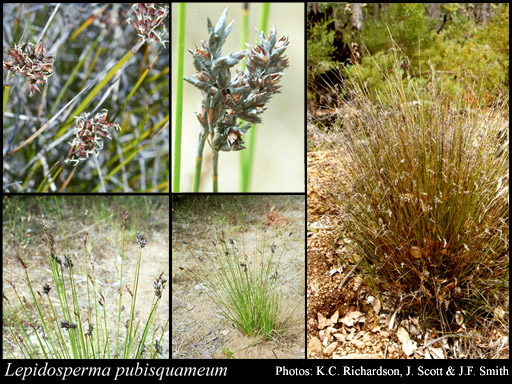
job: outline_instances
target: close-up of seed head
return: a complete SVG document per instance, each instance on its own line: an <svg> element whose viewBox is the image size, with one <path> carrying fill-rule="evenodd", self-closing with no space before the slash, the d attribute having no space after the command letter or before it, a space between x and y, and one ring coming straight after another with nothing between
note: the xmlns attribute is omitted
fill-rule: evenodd
<svg viewBox="0 0 512 384"><path fill-rule="evenodd" d="M3 125L3 187L5 192L96 192L131 191L164 192L168 187L169 169L169 61L168 48L169 8L167 4L145 3L126 4L74 3L3 3L3 68L4 72Z"/></svg>
<svg viewBox="0 0 512 384"><path fill-rule="evenodd" d="M10 60L3 62L3 67L9 71L11 77L17 75L25 77L29 85L30 97L33 95L34 90L41 92L38 85L47 83L48 79L53 73L53 63L55 58L46 51L42 43L35 44L31 43L27 43L19 45L16 44L10 49L5 50L9 56Z"/></svg>
<svg viewBox="0 0 512 384"><path fill-rule="evenodd" d="M173 84L176 88L172 98L177 102L173 112L177 118L175 126L173 184L174 191L211 192L299 191L303 189L303 169L298 166L304 146L304 136L296 128L303 125L303 120L298 119L303 106L299 100L304 96L302 84L304 66L300 63L304 60L303 27L304 8L302 4L236 3L226 4L200 3L190 4L172 4L172 41L179 43L172 45L174 66L179 77ZM287 18L279 17L286 12Z"/></svg>
<svg viewBox="0 0 512 384"><path fill-rule="evenodd" d="M106 118L108 111L105 109L90 118L88 112L75 118L75 135L73 140L70 144L71 148L68 157L65 161L65 163L72 162L76 166L80 161L88 159L90 154L98 156L103 147L103 138L112 139L109 134L109 129L121 130L120 124L109 123Z"/></svg>

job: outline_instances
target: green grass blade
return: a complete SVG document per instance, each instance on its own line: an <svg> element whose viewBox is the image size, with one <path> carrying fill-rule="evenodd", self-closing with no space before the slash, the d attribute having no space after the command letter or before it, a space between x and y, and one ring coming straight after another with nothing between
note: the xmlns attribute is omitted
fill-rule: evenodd
<svg viewBox="0 0 512 384"><path fill-rule="evenodd" d="M108 180L116 174L121 168L132 160L132 158L144 148L145 148L145 145L144 145L135 150L121 163L116 167L104 178L104 182L108 181ZM99 189L102 184L100 183L95 186L95 187L92 192L95 193Z"/></svg>
<svg viewBox="0 0 512 384"><path fill-rule="evenodd" d="M173 161L173 192L179 192L180 190L181 153L182 129L183 94L183 72L185 45L185 37L186 7L186 3L180 3L178 11L178 36L176 72L176 95L175 118L174 158Z"/></svg>
<svg viewBox="0 0 512 384"><path fill-rule="evenodd" d="M81 103L71 114L71 116L57 133L55 138L58 138L64 134L69 126L74 122L74 116L78 116L84 111L95 96L106 86L109 81L122 67L133 55L132 50L129 50L125 55L118 63L114 65L106 75L89 93L84 99Z"/></svg>
<svg viewBox="0 0 512 384"><path fill-rule="evenodd" d="M4 92L3 109L3 118L4 118L6 107L8 99L9 93L10 85L6 85L4 88Z"/></svg>
<svg viewBox="0 0 512 384"><path fill-rule="evenodd" d="M96 47L99 41L102 36L100 34L97 39L96 39L87 53L76 65L73 69L68 79L61 89L50 111L50 114L54 114L55 111L58 106L60 101L65 94L67 90L76 80L77 75L82 68L85 62L90 55Z"/></svg>
<svg viewBox="0 0 512 384"><path fill-rule="evenodd" d="M254 156L255 140L257 128L257 124L253 124L249 132L248 137L246 141L247 145L247 149L244 151L240 151L243 158L242 165L241 192L245 193L249 191L250 179L252 171L252 167ZM260 16L260 24L259 31L266 31L270 12L270 3L262 3L262 6Z"/></svg>

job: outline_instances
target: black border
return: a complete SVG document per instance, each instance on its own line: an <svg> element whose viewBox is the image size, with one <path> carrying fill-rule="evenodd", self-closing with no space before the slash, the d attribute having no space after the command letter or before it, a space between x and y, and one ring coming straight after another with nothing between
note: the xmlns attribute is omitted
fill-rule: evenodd
<svg viewBox="0 0 512 384"><path fill-rule="evenodd" d="M388 376L394 380L410 381L420 377L430 379L438 377L450 377L448 369L453 368L454 377L509 376L510 360L420 360L416 359L406 360L327 360L307 359L307 327L305 327L305 340L304 351L305 359L279 360L264 359L244 360L226 360L172 359L172 346L169 347L171 358L167 360L98 360L94 361L76 360L49 360L1 359L2 375L7 381L22 380L20 376L14 375L17 369L39 369L40 374L46 366L47 375L40 376L37 371L25 379L29 382L48 378L54 382L61 380L61 376L48 376L48 372L62 368L99 367L105 372L110 366L110 375L106 377L91 377L96 380L113 382L116 368L132 368L131 375L118 378L118 381L124 379L142 378L154 382L161 381L157 372L167 372L167 369L174 369L172 377L189 377L213 378L205 374L209 372L225 373L226 377L237 377L251 379L276 377L307 378L313 379L326 377L355 378L370 376L372 372L379 376L387 378L383 370L398 369L402 376ZM307 117L307 98L304 102L304 191L296 193L271 193L267 195L301 195L305 197L305 216L307 224L307 131L306 123ZM76 195L143 195L135 193L100 193L96 194L81 193ZM185 195L193 193L170 193L143 194L151 196L160 195L166 196ZM38 194L2 193L2 202L4 196L25 195L29 196ZM306 23L307 2L303 2L304 6L304 22ZM304 85L307 85L307 71L304 71ZM307 318L307 299L305 301L305 323ZM307 246L307 229L304 234L304 241ZM307 269L305 264L304 274L307 280ZM172 200L171 202L171 230L172 228ZM72 381L76 377L67 377L67 381ZM200 193L197 195L211 195L211 193ZM169 376L163 376L162 380L167 380ZM172 134L169 147L172 148ZM172 295L169 290L172 309ZM406 376L409 369L412 375ZM348 367L350 375L344 370ZM306 57L304 57L304 66L306 66ZM172 55L172 48L168 53ZM254 196L262 193L253 193ZM75 195L70 193L62 195ZM481 369L485 371L483 376Z"/></svg>

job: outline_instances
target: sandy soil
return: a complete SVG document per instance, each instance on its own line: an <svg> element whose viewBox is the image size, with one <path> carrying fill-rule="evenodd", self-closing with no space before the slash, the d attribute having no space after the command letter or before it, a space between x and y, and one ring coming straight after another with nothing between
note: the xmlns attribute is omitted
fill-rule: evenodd
<svg viewBox="0 0 512 384"><path fill-rule="evenodd" d="M172 300L172 358L179 358L305 358L305 305L304 300L305 270L305 245L304 241L305 209L304 196L261 196L260 201L252 204L245 217L234 225L227 220L214 220L208 215L194 215L186 216L173 211L173 232L172 255L173 259ZM266 341L245 336L221 316L218 308L201 289L195 276L198 268L193 255L214 254L212 240L224 230L238 243L244 242L248 254L253 253L252 249L256 236L261 237L265 227L266 245L274 243L284 247L278 272L284 307L295 309L286 335L282 338ZM273 206L275 210L270 215Z"/></svg>

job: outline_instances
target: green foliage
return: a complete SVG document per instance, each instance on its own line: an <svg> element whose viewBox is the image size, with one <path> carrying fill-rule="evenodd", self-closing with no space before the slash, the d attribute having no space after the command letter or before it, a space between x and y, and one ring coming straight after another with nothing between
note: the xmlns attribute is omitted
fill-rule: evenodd
<svg viewBox="0 0 512 384"><path fill-rule="evenodd" d="M320 22L314 25L310 25L308 28L307 55L307 68L315 66L325 61L329 61L329 60L335 49L333 45L335 32L333 30L329 31L328 28L328 24L333 21L328 21Z"/></svg>
<svg viewBox="0 0 512 384"><path fill-rule="evenodd" d="M505 84L508 89L509 81L509 3L499 4L496 10L496 15L485 28L482 28L478 30L474 37L475 41L488 47L495 54L498 66L503 69L503 74L505 77Z"/></svg>
<svg viewBox="0 0 512 384"><path fill-rule="evenodd" d="M198 279L203 290L219 308L223 316L245 335L267 339L275 337L282 337L287 328L293 311L285 311L282 305L282 297L277 277L280 259L276 254L275 245L267 247L264 235L257 243L254 255L247 255L244 244L238 247L235 241L230 238L229 242L221 237L217 239L221 247L215 249L215 256L204 254L202 259L195 257L199 268ZM268 251L270 247L270 256Z"/></svg>
<svg viewBox="0 0 512 384"><path fill-rule="evenodd" d="M34 258L20 254L17 258L24 271L23 283L18 283L5 279L4 286L9 286L3 294L3 310L4 332L3 336L4 354L12 358L29 358L34 359L47 358L86 359L123 358L159 358L162 351L162 341L169 324L168 319L165 324L157 324L155 317L167 280L163 278L163 272L154 282L155 292L150 305L144 304L150 311L141 316L138 312L144 310L137 298L143 248L145 244L138 238L140 246L133 276L133 284L126 283L132 276L123 276L124 250L127 212L123 212L122 241L120 256L119 284L115 295L109 296L104 289L105 283L95 279L102 264L92 258L92 248L97 248L94 238L89 239L88 232L84 231L80 235L83 246L78 256L67 247L70 236L66 234L57 196L54 196L56 210L64 244L55 241L51 227L43 216L43 241L47 250L47 263L44 269L44 285L33 268ZM130 309L123 313L122 298L123 287L130 293ZM116 325L107 320L109 311L117 311ZM126 312L130 312L128 320Z"/></svg>
<svg viewBox="0 0 512 384"><path fill-rule="evenodd" d="M370 17L365 20L361 37L364 42L365 53L360 64L343 68L343 72L348 76L360 73L370 98L383 102L388 102L385 90L390 79L385 76L394 72L402 77L406 89L417 86L422 86L431 81L432 69L435 69L435 77L442 80L437 85L442 84L444 97L454 100L463 98L474 107L485 105L489 106L496 100L508 95L509 73L509 20L509 4L499 4L494 11L496 15L488 24L482 25L478 24L464 13L464 8L456 4L444 4L441 11L447 14L448 21L439 34L435 33L435 28L439 22L428 17L425 12L423 4L395 4L389 4L387 12L382 12L378 24ZM390 51L395 45L399 47L396 61Z"/></svg>
<svg viewBox="0 0 512 384"><path fill-rule="evenodd" d="M314 96L312 93L314 79L316 73L324 71L326 63L331 63L331 55L335 52L334 41L335 31L329 31L327 26L332 21L324 21L308 27L307 54L308 87L307 96L310 101Z"/></svg>
<svg viewBox="0 0 512 384"><path fill-rule="evenodd" d="M423 47L431 44L431 30L434 22L426 16L424 4L420 3L407 4L403 3L391 3L388 8L387 12L382 13L382 16L378 23L371 19L367 19L363 25L362 38L366 48L369 52L373 54L380 51L386 50L392 47L393 41L389 38L390 33L398 46L409 56L416 51L419 43Z"/></svg>

